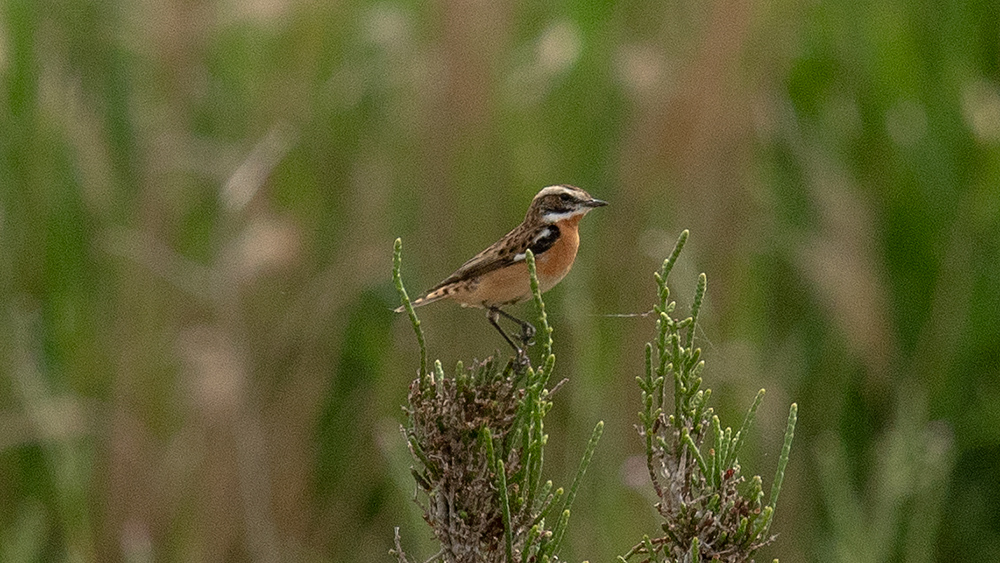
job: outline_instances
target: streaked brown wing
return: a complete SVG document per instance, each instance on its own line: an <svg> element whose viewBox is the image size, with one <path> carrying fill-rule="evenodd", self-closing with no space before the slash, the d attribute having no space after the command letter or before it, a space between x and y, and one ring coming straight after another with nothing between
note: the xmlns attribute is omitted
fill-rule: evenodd
<svg viewBox="0 0 1000 563"><path fill-rule="evenodd" d="M531 244L536 235L543 227L536 228L526 237L524 233L524 224L517 227L492 245L470 259L452 274L435 286L426 292L430 293L440 288L459 281L471 279L510 265L516 261L515 256L522 254Z"/></svg>

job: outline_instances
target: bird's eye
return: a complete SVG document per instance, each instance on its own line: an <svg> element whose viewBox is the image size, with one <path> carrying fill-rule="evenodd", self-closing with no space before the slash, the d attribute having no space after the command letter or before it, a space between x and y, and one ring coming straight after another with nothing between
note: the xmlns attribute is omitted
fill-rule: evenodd
<svg viewBox="0 0 1000 563"><path fill-rule="evenodd" d="M571 195L566 193L562 193L560 196L560 200L564 202L568 202L572 200L572 196Z"/></svg>

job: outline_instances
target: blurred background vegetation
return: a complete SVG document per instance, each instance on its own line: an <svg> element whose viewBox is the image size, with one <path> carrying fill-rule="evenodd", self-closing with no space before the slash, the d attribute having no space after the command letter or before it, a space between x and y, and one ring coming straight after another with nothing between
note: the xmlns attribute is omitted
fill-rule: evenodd
<svg viewBox="0 0 1000 563"><path fill-rule="evenodd" d="M649 310L655 288L651 277L684 227L693 233L671 282L682 309L689 306L698 271L708 274L708 296L701 317L707 381L725 425L737 425L759 387L768 391L742 466L771 481L789 402L800 403L797 436L774 528L781 536L759 559L845 562L978 560L1000 552L1000 6L992 0L954 2L677 0L608 2L189 0L0 0L0 561L386 561L397 524L409 553L426 557L436 551L414 503L400 407L419 362L407 320L389 312L397 303L390 281L392 240L404 238L403 274L411 294L430 286L520 221L533 194L544 185L571 182L612 203L585 219L577 267L546 299L564 385L549 418L548 477L568 483L594 423L604 419L606 432L574 507L564 556L606 562L657 528L636 425L643 343L652 337L653 319L604 316ZM440 304L421 310L431 355L449 366L505 347L480 313Z"/></svg>

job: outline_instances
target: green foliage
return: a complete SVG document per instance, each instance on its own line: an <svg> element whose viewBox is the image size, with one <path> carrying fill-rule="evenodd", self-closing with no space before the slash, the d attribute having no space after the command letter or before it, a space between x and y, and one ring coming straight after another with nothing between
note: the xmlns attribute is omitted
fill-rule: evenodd
<svg viewBox="0 0 1000 563"><path fill-rule="evenodd" d="M460 364L453 378L446 377L438 360L432 373L421 375L411 384L407 413L410 425L403 430L418 469L412 469L415 481L426 497L420 506L442 548L432 559L458 562L491 561L557 561L556 552L564 537L571 507L604 428L598 422L554 526L547 527L545 519L562 498L562 488L552 492L551 480L541 485L541 468L546 437L542 421L552 405L546 384L554 367L551 333L536 276L534 256L529 250L526 259L541 329L544 366L537 370L512 359L502 368L492 357L465 372ZM742 563L775 538L769 532L788 460L797 416L797 404L792 404L769 501L765 506L760 476L753 476L747 485L738 458L765 392L760 390L735 435L730 427L724 429L708 403L712 391L701 388L702 352L694 346L694 333L707 285L704 274L700 275L690 317L678 321L669 316L675 309L666 281L689 235L685 230L659 272L655 273L659 299L653 310L658 315L655 359L652 344L646 345L646 376L636 378L642 391L641 434L645 439L647 470L660 502L655 506L664 519L665 537L651 539L647 536L619 561L645 556L644 561L676 563L706 561ZM421 329L401 280L401 241L396 239L393 274L397 291L417 336L423 361L426 351ZM673 413L664 413L666 379L673 381ZM395 552L401 563L410 561L402 549L397 527ZM706 455L702 449L711 431L712 441Z"/></svg>
<svg viewBox="0 0 1000 563"><path fill-rule="evenodd" d="M706 287L706 275L700 274L690 317L677 321L671 316L677 305L670 298L667 280L688 237L685 229L659 272L655 272L659 299L653 310L658 315L656 347L648 343L645 350L645 375L637 378L644 408L640 413L640 433L645 440L647 469L659 501L655 507L663 518L664 537L652 539L647 536L621 559L644 557L643 561L670 562L717 561L731 563L751 561L752 554L775 539L769 532L788 459L797 416L797 404L791 404L783 447L768 503L764 505L760 476L753 476L747 484L738 458L764 395L760 389L736 434L729 426L722 430L720 419L708 405L712 390L703 388L701 374L705 365L699 348L694 348L694 334ZM673 407L666 411L665 381L672 381Z"/></svg>
<svg viewBox="0 0 1000 563"><path fill-rule="evenodd" d="M871 561L970 561L1000 551L1000 345L996 330L1000 280L1000 4L994 0L924 3L901 0L708 4L704 2L432 3L380 1L168 2L0 0L0 333L0 560L18 562L190 560L372 561L384 558L392 525L423 526L404 460L410 456L395 430L417 354L384 268L386 244L403 235L415 284L432 284L520 221L529 198L547 183L574 182L613 204L584 222L578 263L568 278L545 296L561 370L575 378L545 421L549 435L583 436L601 419L606 431L577 499L562 554L575 559L612 560L648 519L644 468L621 463L645 449L628 435L639 404L615 378L640 371L651 320L602 317L646 309L653 286L622 290L662 261L683 222L700 234L674 271L693 280L692 261L714 278L702 310L698 343L727 376L712 383L716 415L735 422L760 386L773 401L807 403L773 528L790 537L758 552L787 561L827 561L832 552ZM446 341L484 357L491 351L480 316L447 306L421 313L429 348ZM764 406L741 450L741 463L770 476L785 419ZM554 440L546 447L546 470L570 476L580 456L576 440ZM236 214L224 194L249 180L256 195ZM433 553L429 533L409 534L408 550ZM692 303L691 282L671 292L685 314ZM598 528L614 540L596 542Z"/></svg>
<svg viewBox="0 0 1000 563"><path fill-rule="evenodd" d="M401 266L402 240L397 238L394 244L394 251L393 278L396 289L400 296L401 300L410 320L418 342L420 351L420 369L419 373L422 387L428 383L427 359L426 344L423 332L420 326L420 322L403 285L400 272Z"/></svg>
<svg viewBox="0 0 1000 563"><path fill-rule="evenodd" d="M570 510L603 431L603 421L596 425L568 494L541 478L545 446L544 417L552 407L551 390L547 385L555 366L551 334L536 275L534 257L529 249L526 258L534 299L537 306L542 363L537 369L512 359L503 364L490 357L466 370L460 362L453 377L446 376L438 360L432 373L423 369L411 385L407 409L408 425L403 431L417 467L411 470L418 487L425 496L420 506L442 549L435 557L451 562L555 562L569 522ZM422 363L427 355L421 327L401 280L401 240L395 241L393 274L396 288L419 341ZM397 527L395 553L401 562L411 561L402 549Z"/></svg>
<svg viewBox="0 0 1000 563"><path fill-rule="evenodd" d="M902 553L907 563L936 562L933 547L935 540L931 531L937 526L945 508L946 490L945 476L954 464L951 433L941 424L921 424L925 418L928 401L908 385L901 390L900 397L895 407L897 424L880 441L880 454L872 475L871 486L880 493L869 500L852 489L847 469L849 465L843 443L831 434L823 436L816 449L819 490L823 500L838 516L832 520L834 528L827 537L828 549L834 562L877 562L891 559L894 553Z"/></svg>

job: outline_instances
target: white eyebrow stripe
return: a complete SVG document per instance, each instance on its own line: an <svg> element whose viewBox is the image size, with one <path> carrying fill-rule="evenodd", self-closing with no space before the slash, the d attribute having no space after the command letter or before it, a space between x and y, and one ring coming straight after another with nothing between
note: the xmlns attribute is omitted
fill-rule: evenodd
<svg viewBox="0 0 1000 563"><path fill-rule="evenodd" d="M581 191L581 190L560 185L553 186L549 186L540 191L535 197L535 199L549 195L560 194L564 194L575 195Z"/></svg>
<svg viewBox="0 0 1000 563"><path fill-rule="evenodd" d="M517 253L513 258L513 262L518 262L526 259L526 253Z"/></svg>

